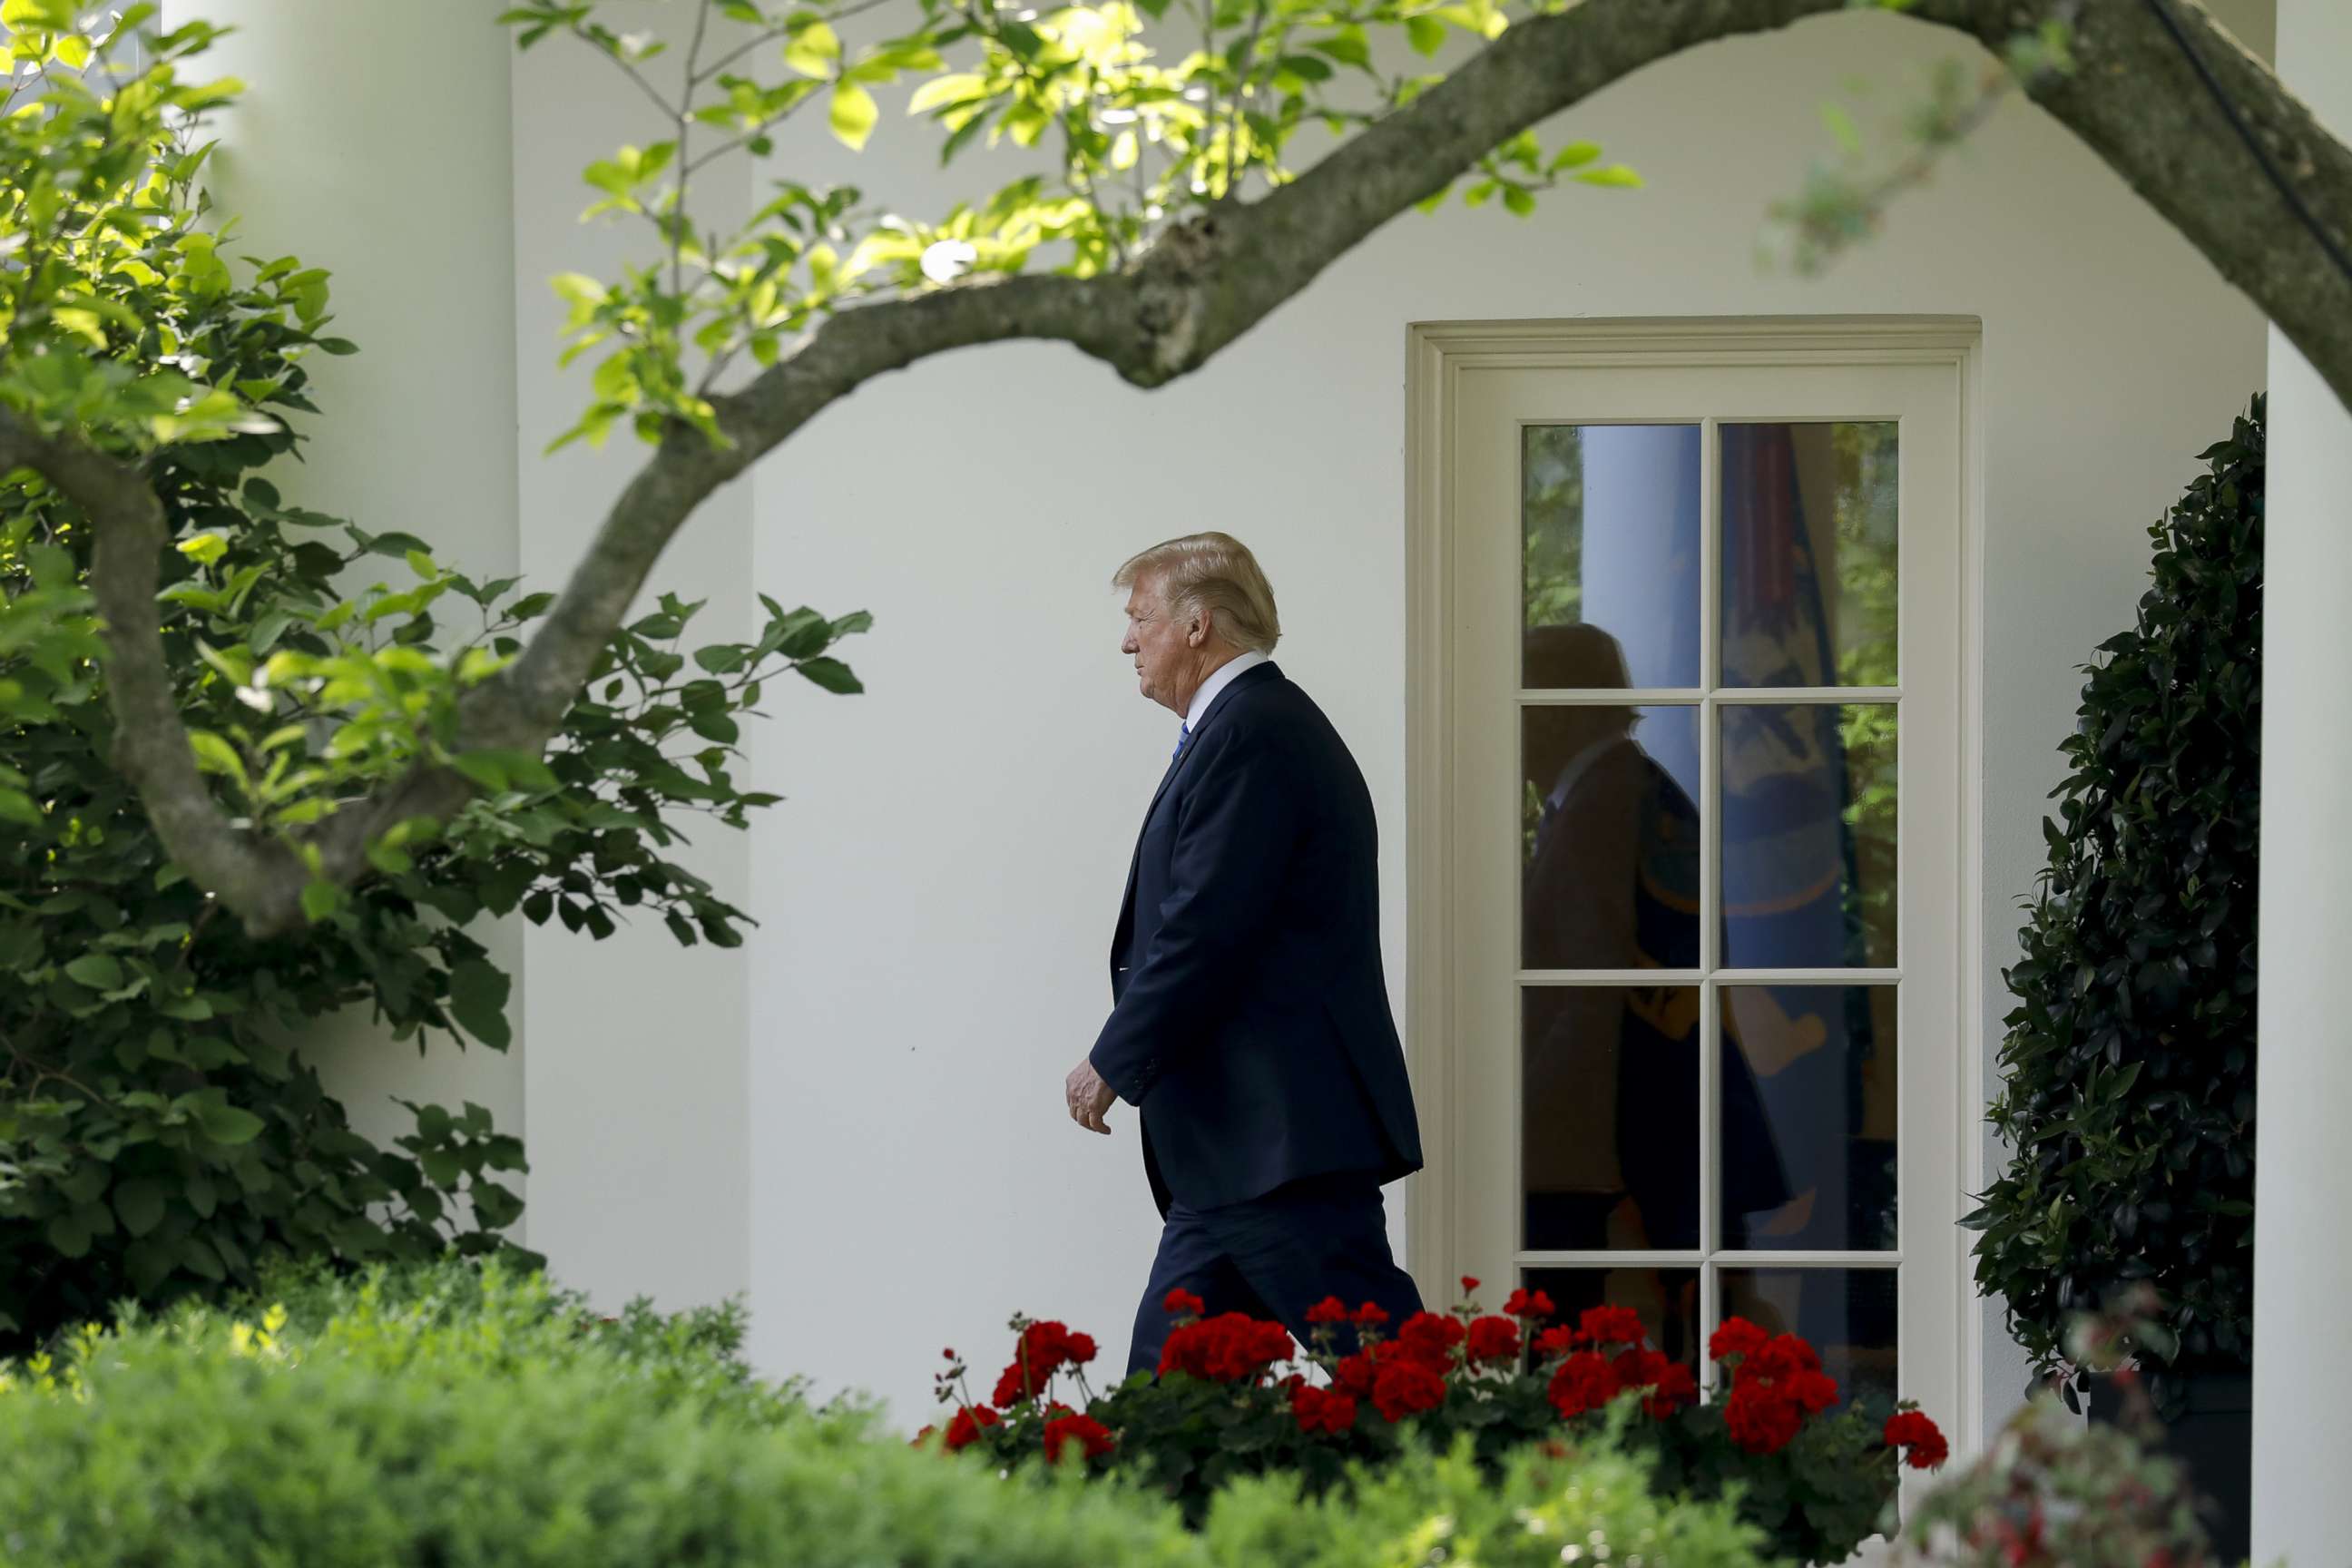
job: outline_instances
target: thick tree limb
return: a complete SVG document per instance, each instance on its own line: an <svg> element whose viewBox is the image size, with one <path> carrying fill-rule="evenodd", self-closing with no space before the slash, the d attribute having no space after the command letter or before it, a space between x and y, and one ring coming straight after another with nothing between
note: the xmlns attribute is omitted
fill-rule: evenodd
<svg viewBox="0 0 2352 1568"><path fill-rule="evenodd" d="M551 737L670 539L708 496L867 380L951 349L1016 338L1066 341L1141 386L1157 386L1201 366L1391 218L1437 191L1503 140L1648 65L1703 44L1845 9L1845 0L1585 0L1564 12L1517 25L1445 80L1258 202L1225 205L1174 229L1123 272L1089 279L1017 276L841 311L741 392L716 400L731 447L715 449L688 431L673 432L616 500L555 607L516 666L465 700L463 743L537 749ZM2271 317L2352 405L2352 285L2267 181L2145 0L2079 0L2073 75L2036 85L2036 100L2102 157ZM163 664L152 601L163 512L131 469L0 423L0 468L29 463L77 499L102 531L97 574L112 656L108 672L130 772L173 856L259 934L294 928L304 870L283 847L244 834L222 818L193 767ZM2306 206L2340 241L2352 240L2352 153L2195 5L2174 0L2187 32ZM446 816L469 788L449 773L425 770L323 824L317 840L337 881L362 875L368 839L409 815ZM1998 48L2047 9L2026 0L1922 0L1907 14Z"/></svg>

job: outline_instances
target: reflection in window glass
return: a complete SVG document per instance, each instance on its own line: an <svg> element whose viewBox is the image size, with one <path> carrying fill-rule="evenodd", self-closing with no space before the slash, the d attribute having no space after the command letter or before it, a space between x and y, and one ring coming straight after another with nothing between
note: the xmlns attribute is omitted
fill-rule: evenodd
<svg viewBox="0 0 2352 1568"><path fill-rule="evenodd" d="M1896 717L1894 704L1822 705L1725 704L1721 715L1723 963L1734 968L1894 966L1896 962Z"/></svg>
<svg viewBox="0 0 2352 1568"><path fill-rule="evenodd" d="M1721 440L1721 681L1730 687L1894 686L1897 681L1898 427L1894 422L1722 425Z"/></svg>
<svg viewBox="0 0 2352 1568"><path fill-rule="evenodd" d="M1701 1246L1700 994L1696 986L1548 986L1524 987L1521 1102L1525 1247L1543 1251L1696 1249ZM1719 1037L1721 1169L1727 1226L1735 1236L1785 1210L1794 1195L1759 1085L1738 1046Z"/></svg>
<svg viewBox="0 0 2352 1568"><path fill-rule="evenodd" d="M1700 447L1697 426L1530 426L1522 434L1523 608L1526 628L1585 625L1606 632L1622 662L1612 672L1548 667L1531 657L1522 672L1523 685L1533 689L1600 687L1692 688L1699 681Z"/></svg>
<svg viewBox="0 0 2352 1568"><path fill-rule="evenodd" d="M1522 710L1523 965L1529 968L1695 968L1698 963L1702 845L1696 805L1698 710L1695 706L1633 709L1615 704L1530 705Z"/></svg>
<svg viewBox="0 0 2352 1568"><path fill-rule="evenodd" d="M1728 1247L1755 1250L1889 1250L1896 1247L1896 994L1894 986L1745 985L1724 987L1719 994L1725 1027L1754 1077L1767 1140L1786 1175L1786 1201L1768 1209L1743 1185L1748 1179L1736 1160L1722 1163L1721 1205Z"/></svg>

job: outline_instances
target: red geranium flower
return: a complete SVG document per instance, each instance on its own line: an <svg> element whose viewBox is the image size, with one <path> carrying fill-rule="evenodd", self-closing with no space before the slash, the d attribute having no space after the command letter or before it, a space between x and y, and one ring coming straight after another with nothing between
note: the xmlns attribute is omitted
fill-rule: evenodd
<svg viewBox="0 0 2352 1568"><path fill-rule="evenodd" d="M1639 1345L1645 1340L1646 1332L1638 1314L1628 1307L1602 1305L1587 1309L1580 1318L1579 1333L1583 1342L1593 1345L1611 1344Z"/></svg>
<svg viewBox="0 0 2352 1568"><path fill-rule="evenodd" d="M1436 1371L1412 1359L1392 1358L1379 1369L1372 1399L1384 1418L1393 1423L1411 1414L1433 1409L1444 1403L1448 1387L1443 1376Z"/></svg>
<svg viewBox="0 0 2352 1568"><path fill-rule="evenodd" d="M1516 1361L1522 1342L1518 1326L1510 1317L1485 1316L1471 1321L1466 1331L1467 1356L1473 1363L1490 1364Z"/></svg>
<svg viewBox="0 0 2352 1568"><path fill-rule="evenodd" d="M1293 1341L1280 1324L1257 1321L1237 1311L1179 1326L1169 1334L1159 1369L1162 1374L1177 1370L1208 1382L1231 1383L1252 1381L1274 1363L1287 1359L1294 1352Z"/></svg>
<svg viewBox="0 0 2352 1568"><path fill-rule="evenodd" d="M1358 1408L1356 1400L1346 1393L1305 1385L1293 1390L1291 1401L1294 1415L1301 1431L1307 1434L1322 1431L1336 1435L1345 1434L1352 1427Z"/></svg>
<svg viewBox="0 0 2352 1568"><path fill-rule="evenodd" d="M1367 1300L1359 1307L1353 1316L1353 1322L1360 1327L1377 1326L1390 1321L1390 1315L1374 1302Z"/></svg>
<svg viewBox="0 0 2352 1568"><path fill-rule="evenodd" d="M1669 1365L1661 1373L1652 1392L1643 1402L1645 1414L1655 1419L1664 1419L1678 1409L1696 1403L1698 1392L1695 1379L1688 1366L1677 1363Z"/></svg>
<svg viewBox="0 0 2352 1568"><path fill-rule="evenodd" d="M1795 1436L1801 1422L1801 1415L1794 1401L1759 1383L1737 1385L1725 1405L1726 1427L1735 1445L1752 1454L1768 1455L1778 1452Z"/></svg>
<svg viewBox="0 0 2352 1568"><path fill-rule="evenodd" d="M1171 1290L1163 1300L1163 1308L1170 1315L1200 1317L1205 1313L1205 1304L1200 1297L1181 1288Z"/></svg>
<svg viewBox="0 0 2352 1568"><path fill-rule="evenodd" d="M1000 1425L1001 1418L994 1410L982 1407L960 1407L949 1424L945 1437L945 1447L950 1451L959 1450L977 1441L982 1430Z"/></svg>
<svg viewBox="0 0 2352 1568"><path fill-rule="evenodd" d="M1821 1364L1818 1353L1809 1342L1793 1334L1785 1332L1775 1336L1747 1359L1742 1372L1759 1372L1775 1378L1786 1378L1801 1372L1820 1372Z"/></svg>
<svg viewBox="0 0 2352 1568"><path fill-rule="evenodd" d="M1532 1348L1538 1362L1567 1355L1580 1347L1582 1339L1578 1331L1563 1324L1545 1331L1537 1336Z"/></svg>
<svg viewBox="0 0 2352 1568"><path fill-rule="evenodd" d="M1059 1463L1073 1440L1081 1446L1084 1458L1093 1458L1110 1452L1116 1446L1116 1438L1109 1429L1089 1415L1066 1412L1046 1422L1044 1431L1044 1447L1050 1460Z"/></svg>
<svg viewBox="0 0 2352 1568"><path fill-rule="evenodd" d="M1948 1458L1948 1445L1944 1436L1930 1417L1918 1411L1905 1411L1889 1417L1882 1435L1887 1446L1908 1450L1904 1456L1906 1463L1916 1468L1927 1469L1939 1467Z"/></svg>
<svg viewBox="0 0 2352 1568"><path fill-rule="evenodd" d="M1460 1284L1465 1296L1475 1292L1482 1281L1475 1277L1465 1275L1460 1278Z"/></svg>
<svg viewBox="0 0 2352 1568"><path fill-rule="evenodd" d="M1775 1382L1807 1414L1817 1414L1833 1407L1839 1402L1835 1382L1824 1373L1815 1371L1799 1371Z"/></svg>
<svg viewBox="0 0 2352 1568"><path fill-rule="evenodd" d="M1764 1331L1747 1320L1735 1316L1725 1321L1710 1338L1708 1351L1711 1361L1721 1362L1733 1355L1751 1356L1769 1342Z"/></svg>
<svg viewBox="0 0 2352 1568"><path fill-rule="evenodd" d="M1620 1384L1613 1368L1599 1353L1580 1350L1568 1357L1554 1373L1548 1389L1548 1397L1564 1420L1606 1405L1620 1391Z"/></svg>
<svg viewBox="0 0 2352 1568"><path fill-rule="evenodd" d="M1324 1300L1307 1310L1306 1320L1310 1325L1329 1324L1344 1324L1349 1321L1349 1309L1335 1296L1327 1296Z"/></svg>
<svg viewBox="0 0 2352 1568"><path fill-rule="evenodd" d="M1372 1358L1361 1352L1344 1357L1338 1363L1333 1374L1334 1387L1359 1399L1371 1398L1379 1371Z"/></svg>
<svg viewBox="0 0 2352 1568"><path fill-rule="evenodd" d="M1395 1343L1402 1354L1438 1369L1452 1365L1454 1349L1463 1342L1467 1333L1464 1324L1457 1319L1422 1310L1407 1319L1399 1330Z"/></svg>
<svg viewBox="0 0 2352 1568"><path fill-rule="evenodd" d="M1556 1308L1547 1293L1539 1289L1531 1291L1523 1288L1513 1291L1504 1306L1504 1312L1508 1316L1523 1319L1544 1319L1554 1315Z"/></svg>

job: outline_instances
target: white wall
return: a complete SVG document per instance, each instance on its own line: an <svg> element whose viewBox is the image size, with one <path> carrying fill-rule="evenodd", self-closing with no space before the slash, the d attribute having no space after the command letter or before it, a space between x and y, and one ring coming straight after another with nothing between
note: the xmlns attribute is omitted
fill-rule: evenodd
<svg viewBox="0 0 2352 1568"><path fill-rule="evenodd" d="M746 1289L750 1104L744 1092L746 979L769 938L735 950L680 948L657 918L643 914L601 943L555 924L526 928L523 1019L535 1046L524 1060L531 1113L526 1142L534 1176L528 1239L563 1280L609 1303L644 1293L668 1306L716 1300ZM563 310L547 283L560 270L616 278L625 260L646 261L650 234L641 221L609 217L583 226L578 216L594 196L579 171L625 141L646 144L668 133L651 105L611 63L560 37L512 58L515 268L510 270L519 371L521 566L534 584L553 589L583 553L611 498L648 452L624 431L601 451L578 443L550 458L540 454L586 406L588 361L569 374L556 366ZM688 647L751 636L757 609L748 566L751 489L741 484L715 497L665 556L638 608L644 614L665 590L708 605L690 625ZM742 837L701 818L678 818L693 844L671 855L739 908L750 907ZM603 6L600 20L628 29L674 24L679 6L636 3ZM721 218L748 191L740 174L700 210ZM682 64L683 47L648 73L667 91Z"/></svg>
<svg viewBox="0 0 2352 1568"><path fill-rule="evenodd" d="M1891 107L1912 68L1963 48L1947 34L1876 15L1702 49L1642 74L1544 132L1601 139L1650 178L1645 193L1563 192L1528 221L1492 209L1398 220L1198 377L1145 395L1069 349L1024 344L962 353L863 388L706 510L656 579L748 625L750 590L878 618L849 655L871 689L853 699L779 684L753 745L755 784L786 794L747 846L706 833L700 863L766 922L741 953L677 952L656 930L604 942L529 932L523 1026L533 1176L528 1235L573 1283L683 1303L750 1286L762 1365L885 1394L908 1423L923 1418L937 1350L951 1342L989 1364L1013 1310L1062 1316L1119 1354L1156 1229L1125 1110L1110 1141L1072 1130L1058 1089L1107 1009L1106 950L1135 826L1172 741L1172 720L1134 697L1108 572L1134 547L1205 525L1242 533L1269 567L1290 629L1281 658L1334 717L1370 778L1385 830L1383 931L1399 1000L1403 978L1402 349L1408 321L1466 318L1886 311L1976 314L1985 321L1982 999L1988 1058L2004 1010L1998 975L2042 856L2038 826L2090 648L2127 620L2146 574L2145 532L2264 374L2260 321L2088 154L2032 109L2014 102L1864 249L1821 281L1762 273L1751 260L1762 211L1825 145L1815 106L1860 74ZM510 67L511 153L485 118L501 91L446 34L429 62L394 47L399 6L215 0L269 35L247 72L279 117L244 134L281 170L271 222L336 266L362 371L437 364L438 403L391 408L352 439L383 455L390 431L519 428L517 558L543 583L573 560L633 453L536 455L586 396L584 374L557 373L548 273L611 268L626 240L575 223L581 164L655 130L609 65L554 40ZM942 174L930 132L887 114L873 149L855 159L815 136L778 164L804 178L853 176L877 203L928 215L1004 175L978 154ZM431 170L441 209L420 222L381 197L380 150L363 183L331 173L349 136L459 140ZM435 468L351 469L351 494L446 507L455 488ZM398 293L404 268L456 246L436 274L479 307ZM1983 1380L1996 1415L2023 1378L1995 1349ZM2232 6L2251 44L2267 46L2267 0ZM480 209L510 184L509 237ZM479 24L491 0L435 0ZM334 58L302 63L333 16Z"/></svg>
<svg viewBox="0 0 2352 1568"><path fill-rule="evenodd" d="M2352 545L2345 535L2345 498L2352 484L2352 415L2294 346L2272 330L2265 593L2257 1183L2252 1562L2319 1563L2343 1554L2352 1503L2329 1457L2352 1445L2352 1422L2343 1397L2352 1368L2338 1324L2352 1279L2352 1257L2337 1243L2352 1184L2341 1112L2352 1092L2352 1063L2342 1050L2338 970L2352 925L2342 880L2352 861L2352 826L2342 807L2343 781L2352 763L2352 691L2341 678L2352 638L2343 610L2352 584ZM2338 136L2352 131L2352 13L2322 0L2281 0L2278 56L2284 79Z"/></svg>
<svg viewBox="0 0 2352 1568"><path fill-rule="evenodd" d="M785 708L759 754L763 784L793 795L755 843L754 895L765 919L751 987L753 1343L767 1363L878 1390L919 1420L940 1344L994 1356L1012 1310L1064 1316L1120 1350L1155 1235L1129 1113L1106 1142L1069 1127L1058 1087L1107 1010L1106 950L1136 824L1164 761L1173 725L1134 696L1107 574L1131 549L1200 526L1229 527L1259 552L1283 601L1286 667L1331 713L1370 778L1384 828L1383 921L1392 986L1403 980L1402 347L1406 322L1458 318L1875 311L1975 313L1985 321L1984 1016L1990 1057L2021 896L2043 859L2038 825L2091 647L2127 621L2146 574L2145 532L2264 374L2259 319L2106 171L2037 111L2013 103L1864 250L1819 282L1760 273L1751 260L1761 214L1825 144L1815 107L1860 73L1891 103L1911 68L1962 47L1947 35L1887 16L1854 16L1696 51L1619 85L1544 132L1597 138L1649 178L1645 193L1565 192L1525 221L1493 209L1400 218L1196 378L1146 395L1065 347L971 350L870 385L825 415L759 472L753 575L765 589L878 617L856 660L868 697ZM978 171L937 174L929 137L887 117L858 171L871 195L918 212L974 189ZM1996 1419L2024 1382L1991 1312L1985 1393Z"/></svg>

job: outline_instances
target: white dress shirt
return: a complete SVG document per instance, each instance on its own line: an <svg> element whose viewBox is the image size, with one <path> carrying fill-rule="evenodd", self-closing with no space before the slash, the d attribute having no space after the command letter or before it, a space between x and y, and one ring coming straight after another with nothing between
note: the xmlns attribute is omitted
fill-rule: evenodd
<svg viewBox="0 0 2352 1568"><path fill-rule="evenodd" d="M1187 731L1196 729L1212 702L1234 679L1253 668L1269 662L1269 655L1256 650L1247 650L1238 655L1218 668L1204 680L1192 700L1184 722Z"/></svg>

